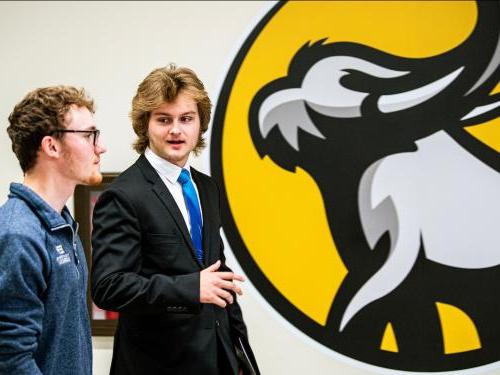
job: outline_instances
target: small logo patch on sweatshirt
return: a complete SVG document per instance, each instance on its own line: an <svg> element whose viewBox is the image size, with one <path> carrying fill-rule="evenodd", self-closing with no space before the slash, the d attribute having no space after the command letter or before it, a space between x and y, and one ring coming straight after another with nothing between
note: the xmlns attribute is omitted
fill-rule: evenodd
<svg viewBox="0 0 500 375"><path fill-rule="evenodd" d="M55 250L58 252L56 253L63 255L61 254L65 254L65 252L62 245L57 245L55 248Z"/></svg>
<svg viewBox="0 0 500 375"><path fill-rule="evenodd" d="M69 254L65 253L56 258L57 261L59 265L62 265L66 263L70 262L70 258Z"/></svg>

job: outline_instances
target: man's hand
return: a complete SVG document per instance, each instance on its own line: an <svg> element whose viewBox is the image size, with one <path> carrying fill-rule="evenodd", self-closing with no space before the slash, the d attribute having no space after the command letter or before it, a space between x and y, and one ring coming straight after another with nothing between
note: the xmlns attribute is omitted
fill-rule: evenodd
<svg viewBox="0 0 500 375"><path fill-rule="evenodd" d="M226 307L227 304L231 304L234 302L233 295L229 292L233 292L242 295L242 291L240 287L234 283L235 280L243 282L245 278L241 275L239 275L232 272L221 272L217 271L221 264L220 260L200 272L200 303L209 303L214 304L222 308Z"/></svg>

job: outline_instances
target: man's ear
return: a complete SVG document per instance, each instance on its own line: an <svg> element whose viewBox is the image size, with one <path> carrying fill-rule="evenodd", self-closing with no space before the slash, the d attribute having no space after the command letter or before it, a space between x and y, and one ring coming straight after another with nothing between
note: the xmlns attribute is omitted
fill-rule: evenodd
<svg viewBox="0 0 500 375"><path fill-rule="evenodd" d="M47 155L48 157L55 158L59 158L61 155L61 146L60 141L53 137L48 135L43 137L41 143L40 147L40 151Z"/></svg>

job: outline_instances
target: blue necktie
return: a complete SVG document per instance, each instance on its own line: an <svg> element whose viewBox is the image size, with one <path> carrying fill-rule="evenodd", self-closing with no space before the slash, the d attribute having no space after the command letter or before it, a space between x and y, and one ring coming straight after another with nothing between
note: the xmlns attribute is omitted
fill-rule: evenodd
<svg viewBox="0 0 500 375"><path fill-rule="evenodd" d="M200 206L199 204L197 195L188 170L182 169L181 173L178 179L179 183L181 184L185 201L189 213L189 217L191 228L191 236L194 247L196 251L196 256L199 262L201 263L203 259L202 240L202 222Z"/></svg>

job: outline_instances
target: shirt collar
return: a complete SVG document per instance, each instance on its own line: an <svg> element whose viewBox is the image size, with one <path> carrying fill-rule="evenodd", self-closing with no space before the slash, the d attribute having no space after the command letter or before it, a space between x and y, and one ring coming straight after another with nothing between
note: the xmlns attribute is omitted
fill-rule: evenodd
<svg viewBox="0 0 500 375"><path fill-rule="evenodd" d="M61 213L56 212L49 204L34 191L24 184L18 183L11 183L9 197L15 197L24 200L27 204L40 219L46 227L53 231L65 226L70 225L75 229L75 223L67 207L64 206Z"/></svg>
<svg viewBox="0 0 500 375"><path fill-rule="evenodd" d="M155 154L148 146L143 154L160 176L166 178L170 183L175 184L177 181L182 169L187 169L191 173L189 162L182 168Z"/></svg>

